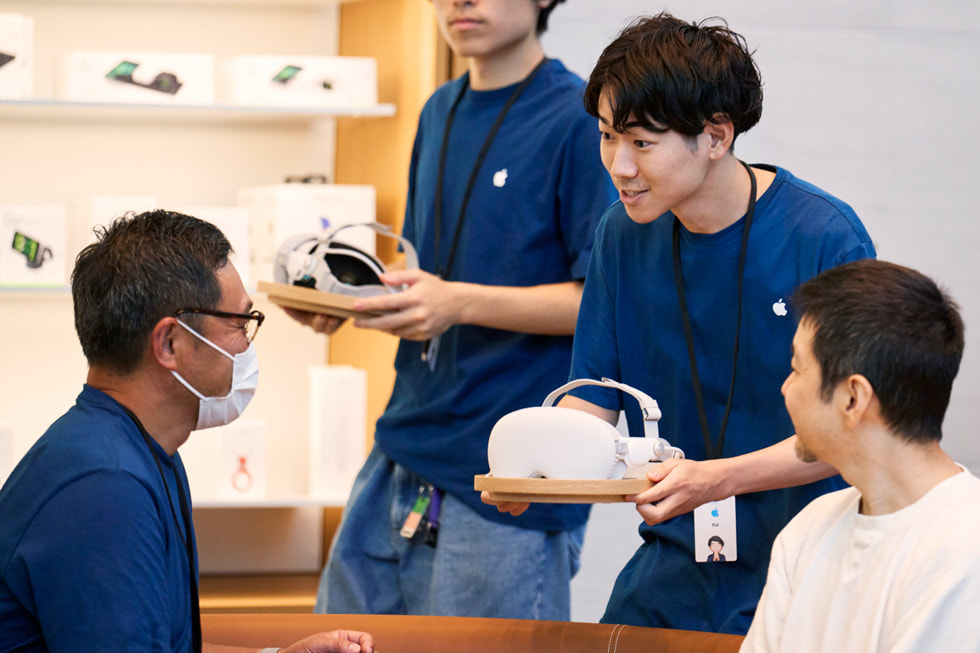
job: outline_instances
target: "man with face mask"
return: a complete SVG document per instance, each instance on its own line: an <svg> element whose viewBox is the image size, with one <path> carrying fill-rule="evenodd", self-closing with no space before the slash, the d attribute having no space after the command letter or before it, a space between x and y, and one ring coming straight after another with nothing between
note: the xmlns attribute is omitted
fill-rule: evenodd
<svg viewBox="0 0 980 653"><path fill-rule="evenodd" d="M166 211L155 211L118 219L78 255L72 279L76 331L89 366L87 381L73 408L53 424L17 465L0 494L0 650L215 651L202 642L197 591L197 557L187 478L177 449L196 430L231 423L245 409L257 386L258 366L252 342L265 316L255 310L233 265L228 260L231 245L217 228L196 218ZM372 636L360 632L335 631L311 636L284 651L373 651Z"/></svg>

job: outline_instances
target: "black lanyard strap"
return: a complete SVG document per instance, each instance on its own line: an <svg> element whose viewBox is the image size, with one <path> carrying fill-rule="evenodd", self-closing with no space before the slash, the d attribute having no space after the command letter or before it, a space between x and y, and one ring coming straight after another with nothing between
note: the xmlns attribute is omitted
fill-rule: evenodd
<svg viewBox="0 0 980 653"><path fill-rule="evenodd" d="M138 428L153 457L165 489L173 518L180 538L187 555L191 596L192 624L192 641L194 653L202 653L202 629L200 615L199 593L195 561L193 542L191 538L192 528L192 522L190 506L185 492L175 469L173 474L177 489L183 532L181 532L180 524L173 506L173 500L159 459L151 441L150 436L136 415L129 408L123 407Z"/></svg>
<svg viewBox="0 0 980 653"><path fill-rule="evenodd" d="M468 203L478 175L490 147L508 112L539 71L550 60L543 58L528 75L518 84L497 116L480 149L466 185L449 253L445 265L436 267L436 274L445 279L451 271L461 234L462 226ZM452 105L448 114L440 151L434 211L435 223L434 233L436 262L440 256L440 248L443 212L443 191L450 133L458 105L469 87L467 78Z"/></svg>
<svg viewBox="0 0 980 653"><path fill-rule="evenodd" d="M750 166L740 161L749 174L751 185L749 202L742 230L741 244L737 267L737 313L733 351L732 376L724 414L719 430L717 443L712 441L696 359L692 327L686 301L680 255L680 225L678 219L674 217L672 245L674 275L683 322L692 376L692 384L695 397L700 425L707 455L710 459L721 458L723 450L724 441L734 396L738 358L744 279L744 272L749 235L755 210L757 185L755 176Z"/></svg>

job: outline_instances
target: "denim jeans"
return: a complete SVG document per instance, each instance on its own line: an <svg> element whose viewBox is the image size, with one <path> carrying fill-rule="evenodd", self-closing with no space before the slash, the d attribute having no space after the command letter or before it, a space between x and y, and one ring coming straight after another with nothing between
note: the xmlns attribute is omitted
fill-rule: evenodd
<svg viewBox="0 0 980 653"><path fill-rule="evenodd" d="M357 477L319 585L316 612L362 614L413 614L558 620L570 619L570 580L578 568L585 526L570 531L546 532L520 528L487 520L450 494L443 496L437 546L431 547L417 537L409 540L399 532L425 481L407 469L395 463L375 448Z"/></svg>

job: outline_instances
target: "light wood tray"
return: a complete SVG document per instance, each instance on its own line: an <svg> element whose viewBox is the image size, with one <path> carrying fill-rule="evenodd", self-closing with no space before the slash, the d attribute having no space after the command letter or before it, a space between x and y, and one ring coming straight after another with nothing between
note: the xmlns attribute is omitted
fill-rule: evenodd
<svg viewBox="0 0 980 653"><path fill-rule="evenodd" d="M263 281L258 281L257 290L266 293L271 301L279 306L311 312L345 318L373 317L383 314L380 312L365 312L353 310L354 297L335 293L330 293L304 287Z"/></svg>
<svg viewBox="0 0 980 653"><path fill-rule="evenodd" d="M488 474L474 476L474 489L478 491L488 491L492 493L494 500L537 503L606 503L625 502L627 495L633 495L649 489L654 484L645 477L610 480L576 480L533 478L497 478Z"/></svg>

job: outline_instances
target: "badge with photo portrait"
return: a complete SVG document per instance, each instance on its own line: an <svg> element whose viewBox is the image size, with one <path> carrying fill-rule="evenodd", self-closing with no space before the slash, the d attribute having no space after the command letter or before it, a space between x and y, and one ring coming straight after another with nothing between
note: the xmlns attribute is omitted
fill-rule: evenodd
<svg viewBox="0 0 980 653"><path fill-rule="evenodd" d="M699 562L732 562L737 560L736 511L735 496L719 501L708 502L694 510L695 559Z"/></svg>

